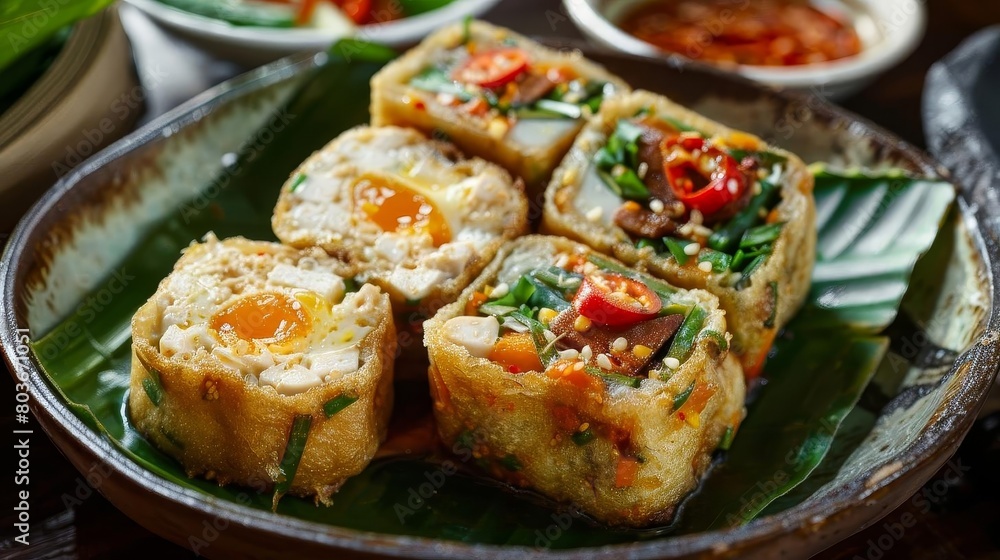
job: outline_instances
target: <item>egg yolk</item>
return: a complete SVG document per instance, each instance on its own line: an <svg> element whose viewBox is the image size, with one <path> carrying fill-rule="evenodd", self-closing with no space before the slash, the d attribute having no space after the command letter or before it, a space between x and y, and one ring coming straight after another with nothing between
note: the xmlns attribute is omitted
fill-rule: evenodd
<svg viewBox="0 0 1000 560"><path fill-rule="evenodd" d="M448 225L443 215L428 198L401 184L392 182L380 177L370 176L362 178L356 185L354 195L356 205L368 220L374 223L387 232L426 232L431 236L435 248L450 241L451 235Z"/></svg>
<svg viewBox="0 0 1000 560"><path fill-rule="evenodd" d="M266 343L280 343L304 337L310 330L310 318L301 302L285 295L270 293L258 293L241 298L212 317L210 326L224 336L234 336L247 341L256 340Z"/></svg>

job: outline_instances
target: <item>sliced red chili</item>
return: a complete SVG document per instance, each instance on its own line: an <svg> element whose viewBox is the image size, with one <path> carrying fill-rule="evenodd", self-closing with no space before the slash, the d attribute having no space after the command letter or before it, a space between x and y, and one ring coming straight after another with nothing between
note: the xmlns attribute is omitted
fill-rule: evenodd
<svg viewBox="0 0 1000 560"><path fill-rule="evenodd" d="M620 275L604 273L591 275L585 278L573 301L574 308L583 316L600 325L617 326L626 326L656 317L662 306L660 298L644 283Z"/></svg>
<svg viewBox="0 0 1000 560"><path fill-rule="evenodd" d="M661 144L661 152L664 158L664 170L674 194L686 207L699 210L705 217L709 218L730 204L741 199L748 189L748 180L733 157L709 143L704 139L685 135L666 138Z"/></svg>
<svg viewBox="0 0 1000 560"><path fill-rule="evenodd" d="M370 19L372 15L372 0L335 0L335 3L339 5L344 12L354 23L359 24L367 23Z"/></svg>
<svg viewBox="0 0 1000 560"><path fill-rule="evenodd" d="M526 52L518 48L500 48L486 51L473 55L462 65L454 71L452 77L458 82L477 85L487 88L496 88L516 80L528 67L528 56Z"/></svg>

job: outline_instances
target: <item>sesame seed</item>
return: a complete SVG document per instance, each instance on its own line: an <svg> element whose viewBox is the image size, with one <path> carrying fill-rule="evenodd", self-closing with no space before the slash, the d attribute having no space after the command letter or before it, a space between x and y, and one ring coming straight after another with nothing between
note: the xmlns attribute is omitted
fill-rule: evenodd
<svg viewBox="0 0 1000 560"><path fill-rule="evenodd" d="M632 351L634 356L640 359L645 359L652 355L652 348L641 344L635 346Z"/></svg>
<svg viewBox="0 0 1000 560"><path fill-rule="evenodd" d="M703 215L700 211L696 209L692 209L690 213L690 222L696 225L700 225L703 223L704 219Z"/></svg>
<svg viewBox="0 0 1000 560"><path fill-rule="evenodd" d="M583 349L581 350L580 355L581 359L585 362L589 361L593 357L593 352L590 345L585 345Z"/></svg>
<svg viewBox="0 0 1000 560"><path fill-rule="evenodd" d="M578 431L583 432L590 428L590 424L586 422L585 423L584 421L579 427Z"/></svg>
<svg viewBox="0 0 1000 560"><path fill-rule="evenodd" d="M640 162L637 168L637 174L640 179L644 179L648 171L648 164L645 162Z"/></svg>
<svg viewBox="0 0 1000 560"><path fill-rule="evenodd" d="M713 266L711 262L707 261L703 261L698 264L699 271L700 270L704 272L711 272L713 268Z"/></svg>
<svg viewBox="0 0 1000 560"><path fill-rule="evenodd" d="M686 223L679 228L678 232L683 236L690 236L692 232L693 225L689 223Z"/></svg>
<svg viewBox="0 0 1000 560"><path fill-rule="evenodd" d="M583 370L585 366L584 362L581 361L574 364L573 369L575 371L581 371Z"/></svg>
<svg viewBox="0 0 1000 560"><path fill-rule="evenodd" d="M737 193L739 187L738 182L735 178L731 178L727 181L726 185L729 192L734 195Z"/></svg>
<svg viewBox="0 0 1000 560"><path fill-rule="evenodd" d="M574 330L581 333L587 332L592 327L592 321L588 318L580 314L574 321Z"/></svg>
<svg viewBox="0 0 1000 560"><path fill-rule="evenodd" d="M493 299L501 298L509 293L509 286L506 282L501 282L490 292L489 297Z"/></svg>
<svg viewBox="0 0 1000 560"><path fill-rule="evenodd" d="M597 362L598 366L605 370L610 370L614 367L607 355L602 353L597 356Z"/></svg>
<svg viewBox="0 0 1000 560"><path fill-rule="evenodd" d="M692 229L693 229L693 233L697 236L707 238L713 234L713 230L707 227L699 225L695 225Z"/></svg>
<svg viewBox="0 0 1000 560"><path fill-rule="evenodd" d="M671 357L667 357L662 361L666 367L670 369L676 369L680 366L680 362L677 358Z"/></svg>
<svg viewBox="0 0 1000 560"><path fill-rule="evenodd" d="M693 256L698 254L701 249L701 245L698 243L688 243L684 248L684 253L689 256Z"/></svg>
<svg viewBox="0 0 1000 560"><path fill-rule="evenodd" d="M628 345L628 341L623 337L619 337L614 340L611 346L611 352L614 354L618 354L625 351Z"/></svg>
<svg viewBox="0 0 1000 560"><path fill-rule="evenodd" d="M656 199L652 199L649 204L650 208L653 212L658 214L663 212L665 208L663 201Z"/></svg>
<svg viewBox="0 0 1000 560"><path fill-rule="evenodd" d="M568 359L570 360L578 358L580 353L575 349L568 349L559 352L560 359Z"/></svg>
<svg viewBox="0 0 1000 560"><path fill-rule="evenodd" d="M586 213L586 219L592 222L596 222L602 218L603 212L603 208L596 206Z"/></svg>

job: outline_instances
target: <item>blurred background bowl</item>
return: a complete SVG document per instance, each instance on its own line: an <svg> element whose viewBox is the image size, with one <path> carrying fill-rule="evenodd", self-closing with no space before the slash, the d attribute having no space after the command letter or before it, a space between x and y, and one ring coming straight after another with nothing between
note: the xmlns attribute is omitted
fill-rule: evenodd
<svg viewBox="0 0 1000 560"><path fill-rule="evenodd" d="M131 131L135 122L143 115L146 94L139 84L129 43L115 9L111 8L74 25L64 45L58 49L49 67L0 116L0 209L0 231L10 231L23 212L64 174L90 156Z"/></svg>
<svg viewBox="0 0 1000 560"><path fill-rule="evenodd" d="M757 81L781 88L815 93L830 99L843 99L866 86L882 73L905 59L918 45L923 35L926 21L926 8L921 0L828 0L822 3L814 2L819 7L835 3L842 12L849 14L862 42L862 51L858 55L827 62L790 66L716 65L724 69L735 72ZM563 0L564 6L575 23L590 41L607 48L636 55L652 57L683 57L679 54L667 52L639 39L618 27L618 23L637 6L650 3L650 0Z"/></svg>
<svg viewBox="0 0 1000 560"><path fill-rule="evenodd" d="M203 49L219 57L250 67L270 62L291 54L303 51L321 52L344 35L329 29L297 28L282 29L233 25L223 21L187 12L161 3L156 0L124 0L140 9L156 21ZM455 0L446 6L421 14L382 23L374 23L357 27L354 34L358 38L397 47L408 46L421 40L436 29L469 16L479 16L500 0Z"/></svg>

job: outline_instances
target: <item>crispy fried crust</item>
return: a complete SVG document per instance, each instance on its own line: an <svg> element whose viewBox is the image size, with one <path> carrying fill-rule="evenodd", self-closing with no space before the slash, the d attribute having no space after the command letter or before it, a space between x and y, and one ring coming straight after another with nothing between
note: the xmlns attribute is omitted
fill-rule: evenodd
<svg viewBox="0 0 1000 560"><path fill-rule="evenodd" d="M503 169L479 158L466 158L450 143L431 140L416 130L397 127L361 127L346 131L308 159L292 172L282 189L272 219L272 229L282 242L297 248L320 247L330 254L351 263L359 274L390 294L394 307L398 313L417 311L426 315L432 314L441 306L454 300L462 290L482 270L505 240L513 239L528 230L528 205L520 180L515 180ZM357 178L373 172L372 166L359 163L358 147L391 135L395 145L424 150L424 158L446 161L459 176L488 175L509 186L510 205L507 209L490 208L491 212L502 211L502 233L486 243L458 275L434 285L427 296L422 298L417 309L389 283L388 278L394 265L387 259L371 255L371 247L379 231L372 225L356 224L351 228L350 189ZM325 181L340 183L343 192L337 192L338 201L331 200L329 215L335 221L346 225L339 230L303 226L295 216L297 201L293 193L299 174L306 176L318 175Z"/></svg>
<svg viewBox="0 0 1000 560"><path fill-rule="evenodd" d="M637 91L628 95L609 100L581 134L553 176L546 193L542 230L581 241L600 251L613 255L628 264L642 268L681 287L706 289L719 297L733 335L733 348L748 375L752 376L758 373L775 336L800 308L808 293L815 256L816 234L812 176L802 161L794 154L769 146L757 137L730 129L650 92ZM753 275L751 284L743 290L735 290L727 274L704 273L690 262L688 266L680 266L671 258L656 255L651 248L637 249L625 231L613 224L596 223L586 219L577 202L583 178L595 154L604 144L620 118L631 116L644 107L655 107L657 114L666 115L709 136L727 136L736 133L741 141L759 150L766 149L787 157L787 170L780 188L780 200L775 209L777 221L786 223L770 257ZM771 293L771 284L776 282L778 299L776 311ZM765 326L773 311L774 315L773 328Z"/></svg>
<svg viewBox="0 0 1000 560"><path fill-rule="evenodd" d="M692 355L668 381L644 380L639 389L605 385L601 393L589 393L561 380L551 379L543 373L510 374L494 362L474 356L442 335L442 327L451 318L463 314L464 306L473 293L494 282L509 257L534 252L547 256L560 252L590 251L581 245L554 237L528 236L505 246L486 270L455 303L444 308L425 325L425 341L431 358L430 377L435 414L442 439L463 458L486 458L494 475L519 485L531 487L560 502L572 503L603 522L619 525L638 526L669 521L679 501L696 486L727 427L736 426L742 419L745 388L741 368L712 337L699 338ZM631 441L643 458L631 487L616 487L619 450L602 436L584 445L576 445L557 421L552 410L564 406L590 425L611 427L631 434ZM696 382L713 390L698 418L684 418L674 410L675 398ZM709 313L705 328L724 333L726 322L715 297L703 291L692 294ZM462 447L475 441L470 454ZM511 463L521 467L511 472Z"/></svg>
<svg viewBox="0 0 1000 560"><path fill-rule="evenodd" d="M540 192L552 171L569 148L582 122L569 134L562 135L558 141L543 147L518 146L505 137L490 135L489 120L456 111L437 102L436 95L411 88L408 84L413 77L424 69L437 51L454 48L462 44L465 32L462 24L455 24L430 35L422 43L388 65L372 78L372 125L392 124L415 127L429 134L443 134L467 153L495 162L524 179L530 192ZM473 41L482 44L499 44L506 40L527 51L533 61L566 64L588 79L610 82L621 92L631 91L627 84L598 65L586 59L577 51L566 53L547 48L515 32L479 21L473 21L469 30Z"/></svg>
<svg viewBox="0 0 1000 560"><path fill-rule="evenodd" d="M371 323L374 327L361 342L361 366L358 371L293 396L280 395L272 389L247 383L240 374L225 368L206 355L189 360L163 357L153 339L160 318L156 302L159 292L138 310L132 321L132 363L129 399L129 415L136 428L160 449L181 462L189 476L202 476L226 484L238 484L260 490L270 489L283 476L279 469L294 419L302 414L312 418L308 439L289 493L302 496L315 496L318 501L326 503L347 478L363 471L385 437L393 402L392 381L396 345L388 297L382 293L377 304L379 317ZM293 249L270 243L239 239L226 241L240 245L247 252L264 251L286 256L297 253ZM322 405L342 394L356 395L358 400L328 419ZM158 405L153 403L143 384L149 378L158 378L163 393ZM192 245L174 267L180 269L204 249L204 245Z"/></svg>

